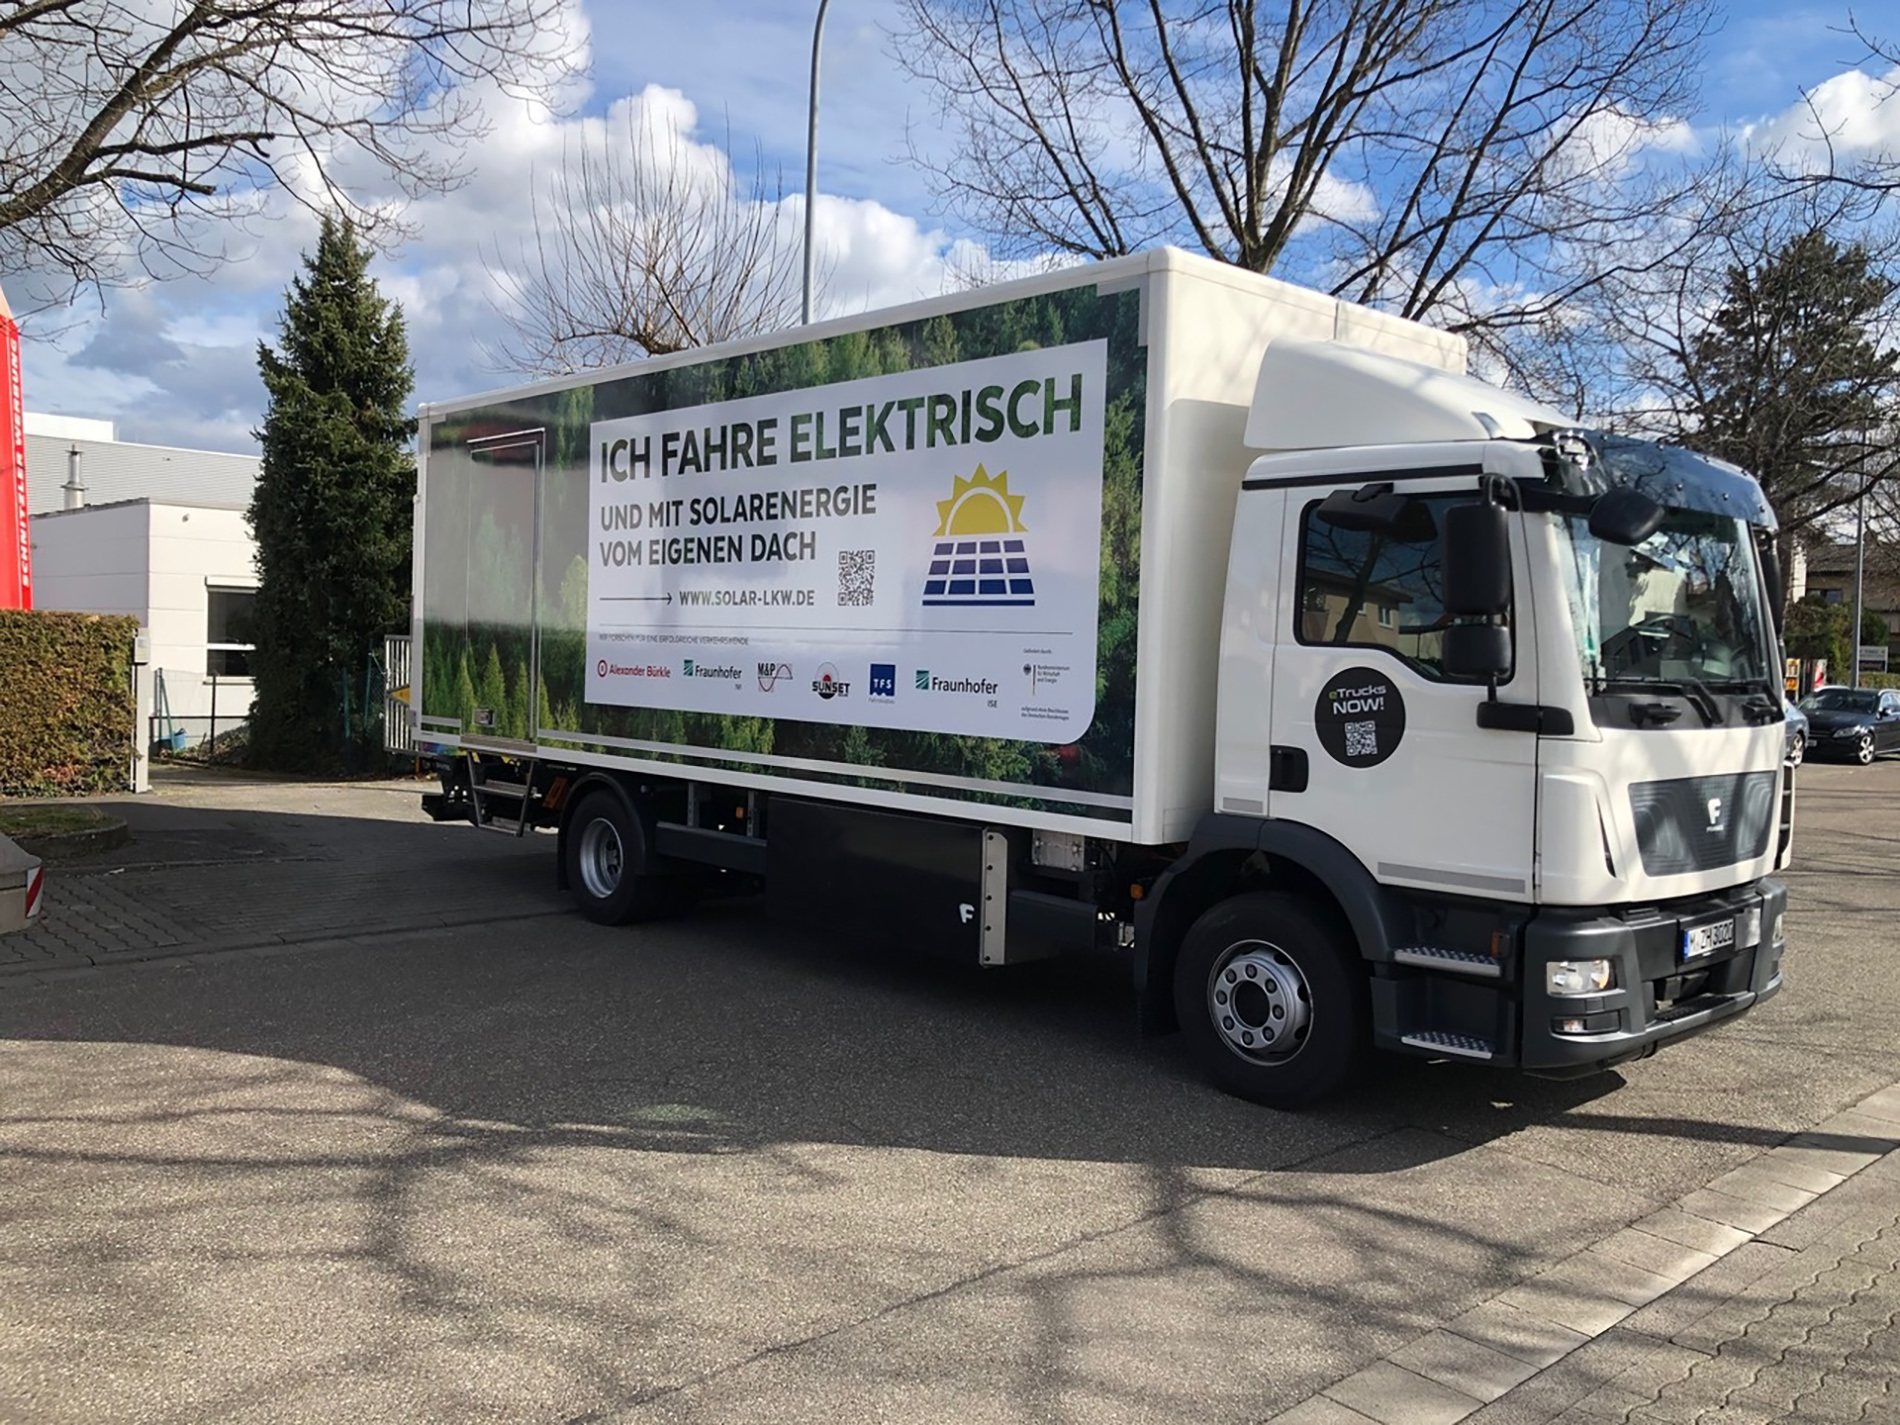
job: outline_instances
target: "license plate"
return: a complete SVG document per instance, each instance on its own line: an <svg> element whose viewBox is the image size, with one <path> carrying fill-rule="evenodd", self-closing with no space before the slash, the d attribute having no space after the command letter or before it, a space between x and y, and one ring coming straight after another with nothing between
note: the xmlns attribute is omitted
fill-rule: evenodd
<svg viewBox="0 0 1900 1425"><path fill-rule="evenodd" d="M1736 919L1730 918L1688 927L1682 930L1681 958L1684 963L1704 958L1732 948L1736 941Z"/></svg>

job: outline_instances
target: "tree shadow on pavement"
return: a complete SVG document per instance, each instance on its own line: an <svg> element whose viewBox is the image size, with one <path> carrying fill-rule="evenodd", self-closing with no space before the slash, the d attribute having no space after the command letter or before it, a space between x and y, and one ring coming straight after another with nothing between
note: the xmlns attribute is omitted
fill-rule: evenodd
<svg viewBox="0 0 1900 1425"><path fill-rule="evenodd" d="M1357 1096L1296 1116L1238 1103L1203 1085L1172 1040L1140 1040L1126 971L1112 961L1047 964L1001 973L919 962L776 925L751 901L717 900L678 922L609 931L564 910L552 883L551 848L387 814L350 817L322 794L295 811L171 807L146 840L191 836L194 857L128 864L113 878L172 906L202 943L293 926L364 938L111 968L62 983L0 990L0 1263L36 1302L0 1367L0 1416L15 1367L62 1383L56 1420L112 1418L118 1402L165 1395L169 1419L613 1419L648 1406L667 1420L1262 1418L1663 1203L1674 1191L1633 1168L1643 1144L1699 1145L1729 1163L1786 1132L1735 1112L1615 1112L1621 1074L1559 1084L1461 1066L1390 1061ZM367 935L408 914L410 930Z"/></svg>

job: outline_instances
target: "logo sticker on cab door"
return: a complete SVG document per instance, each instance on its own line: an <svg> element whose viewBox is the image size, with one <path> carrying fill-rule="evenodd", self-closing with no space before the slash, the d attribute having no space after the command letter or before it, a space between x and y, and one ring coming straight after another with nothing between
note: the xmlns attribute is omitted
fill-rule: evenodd
<svg viewBox="0 0 1900 1425"><path fill-rule="evenodd" d="M1348 668L1334 675L1322 690L1315 707L1315 725L1321 745L1334 760L1349 767L1374 767L1395 753L1406 731L1403 699L1394 681L1383 672L1363 666Z"/></svg>

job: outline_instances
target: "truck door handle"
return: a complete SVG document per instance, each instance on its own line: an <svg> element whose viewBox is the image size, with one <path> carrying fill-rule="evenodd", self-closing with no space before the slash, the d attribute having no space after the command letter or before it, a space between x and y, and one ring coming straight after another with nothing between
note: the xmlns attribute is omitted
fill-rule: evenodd
<svg viewBox="0 0 1900 1425"><path fill-rule="evenodd" d="M1307 754L1304 749L1290 746L1274 745L1270 748L1269 775L1269 790L1293 793L1303 792L1307 789L1309 771Z"/></svg>

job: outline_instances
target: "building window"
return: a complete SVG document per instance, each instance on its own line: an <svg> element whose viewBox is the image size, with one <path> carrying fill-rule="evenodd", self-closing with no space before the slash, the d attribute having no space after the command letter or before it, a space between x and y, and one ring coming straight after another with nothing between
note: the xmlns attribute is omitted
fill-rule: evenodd
<svg viewBox="0 0 1900 1425"><path fill-rule="evenodd" d="M208 613L207 626L207 674L214 677L247 678L251 675L249 660L254 647L252 636L256 593L255 589L211 586L207 590Z"/></svg>
<svg viewBox="0 0 1900 1425"><path fill-rule="evenodd" d="M1844 602L1844 591L1837 588L1830 588L1822 591L1824 603L1832 605L1837 605Z"/></svg>

